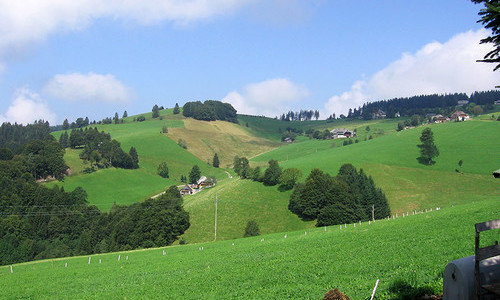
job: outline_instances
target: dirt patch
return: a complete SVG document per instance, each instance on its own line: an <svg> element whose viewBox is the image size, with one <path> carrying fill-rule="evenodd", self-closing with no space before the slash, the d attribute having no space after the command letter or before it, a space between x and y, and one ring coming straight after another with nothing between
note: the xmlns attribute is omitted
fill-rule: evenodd
<svg viewBox="0 0 500 300"><path fill-rule="evenodd" d="M331 290L326 293L323 299L324 300L350 300L350 298L341 292L336 288L333 290Z"/></svg>

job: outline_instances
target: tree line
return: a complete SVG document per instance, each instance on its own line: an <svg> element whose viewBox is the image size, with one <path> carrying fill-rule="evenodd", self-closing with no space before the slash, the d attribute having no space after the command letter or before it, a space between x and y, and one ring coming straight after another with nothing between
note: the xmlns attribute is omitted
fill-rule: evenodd
<svg viewBox="0 0 500 300"><path fill-rule="evenodd" d="M312 120L314 117L316 121L317 120L319 119L320 114L318 110L301 110L297 112L290 111L285 114L285 113L282 114L279 119L283 121L305 121Z"/></svg>
<svg viewBox="0 0 500 300"><path fill-rule="evenodd" d="M219 120L231 122L238 123L237 118L237 112L231 104L227 103L223 103L219 101L213 100L207 100L204 102L199 101L193 102L188 102L184 104L183 109L183 116L187 117L191 117L198 120L211 121Z"/></svg>
<svg viewBox="0 0 500 300"><path fill-rule="evenodd" d="M447 115L457 108L459 100L467 100L474 105L466 105L460 109L471 110L475 105L484 106L485 110L493 109L494 101L500 99L500 91L492 90L493 91L474 92L469 96L464 93L421 95L417 96L397 98L366 103L361 107L349 109L347 116L341 115L340 118L355 119L363 119L368 120L373 118L373 114L380 110L385 112L387 118L395 118L398 112L401 117L409 117L413 115L425 115L428 113L437 113ZM335 119L334 114L328 118L331 120Z"/></svg>

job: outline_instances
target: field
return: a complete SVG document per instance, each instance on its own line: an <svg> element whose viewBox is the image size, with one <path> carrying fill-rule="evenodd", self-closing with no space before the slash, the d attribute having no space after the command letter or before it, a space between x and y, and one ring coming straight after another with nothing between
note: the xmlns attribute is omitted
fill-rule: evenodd
<svg viewBox="0 0 500 300"><path fill-rule="evenodd" d="M112 137L120 142L123 149L127 152L134 145L139 155L139 170L128 170L112 168L99 170L90 174L77 174L83 168L82 161L78 159L77 151L68 149L64 159L76 174L65 178L63 182L52 182L48 185L56 184L70 191L79 186L83 187L87 192L89 202L96 205L101 209L105 211L109 210L114 203L121 204L129 204L146 199L163 191L169 186L180 184L180 175L187 176L193 165L198 164L204 176L214 176L219 179L227 177L224 171L210 166L189 152L178 146L176 142L161 133L163 125L172 128L183 126L183 122L180 117L169 115L169 119L159 120L149 120L142 122L131 122L132 116L128 118L126 123L122 124L98 125L97 129L110 133ZM170 178L165 179L157 175L157 167L162 161L166 161L169 168ZM162 111L163 115L167 113Z"/></svg>
<svg viewBox="0 0 500 300"><path fill-rule="evenodd" d="M0 267L1 298L25 298L36 299L61 298L84 299L102 298L109 299L232 299L237 298L266 299L320 299L328 289L338 288L353 299L364 299L370 296L376 280L381 279L376 299L389 299L401 296L403 292L415 292L419 289L429 289L436 293L442 289L442 275L444 268L449 261L474 254L474 223L499 217L500 208L496 199L476 202L425 213L354 226L350 224L341 230L338 226L310 230L279 233L256 237L217 242L109 254L93 255L88 265L89 257L64 258L14 265L12 274L9 266ZM498 231L485 237L485 242L491 243L493 239L498 239ZM404 291L398 290L398 286L405 287Z"/></svg>
<svg viewBox="0 0 500 300"><path fill-rule="evenodd" d="M133 145L138 149L140 160L140 170L105 169L94 173L67 177L62 183L67 191L82 185L89 195L89 201L107 212L114 203L129 204L151 197L173 184L180 184L180 175L187 175L192 165L197 164L202 167L203 174L214 175L221 181L216 188L185 198L185 207L191 214L191 227L183 237L189 242L205 242L213 240L214 205L215 195L219 196L219 240L238 238L243 235L244 227L249 219L255 219L261 227L263 233L269 233L310 228L314 226L314 222L303 222L287 210L290 192L279 192L276 187L265 187L261 184L247 180L229 179L224 170L210 167L206 162L213 154L210 148L228 144L227 149L220 150L226 167L230 155L251 155L259 150L263 153L251 159L251 164L266 167L268 159L277 159L282 167L296 167L302 171L304 180L312 168L318 167L334 176L342 164L348 162L366 171L385 192L393 213L400 213L415 209L423 209L437 206L445 207L500 197L500 188L490 172L499 168L490 162L500 161L498 142L500 138L500 123L485 117L466 122L431 125L440 153L435 165L427 166L418 163L419 152L417 146L422 127L400 132L395 131L397 120L314 122L284 122L272 119L247 116L239 116L240 125L223 122L203 122L172 115L170 111L164 110L164 120L152 120L149 113L145 122L132 122L130 117L124 124L99 126L121 142L124 150ZM286 128L285 124L306 129L314 125L316 129L339 127L357 129L359 143L342 147L343 140L318 140L299 137L298 141L291 144L281 143L279 148L274 148L281 135L276 128ZM83 168L76 151L67 149L66 160L75 171ZM168 180L156 175L156 167L163 160L167 161L171 176ZM178 146L176 142L179 136L188 137L188 151ZM169 127L168 136L160 133L162 126ZM456 170L459 160L464 160L459 174ZM265 142L264 135L274 140ZM257 141L249 146L248 141ZM117 188L110 189L110 183Z"/></svg>
<svg viewBox="0 0 500 300"><path fill-rule="evenodd" d="M251 157L273 149L279 147L280 143L261 138L248 133L243 127L233 123L220 121L208 122L200 121L189 118L184 120L184 126L171 128L168 133L168 137L175 141L182 139L186 141L190 152L201 160L211 164L215 153L217 153L221 167L231 167L234 156L240 156Z"/></svg>

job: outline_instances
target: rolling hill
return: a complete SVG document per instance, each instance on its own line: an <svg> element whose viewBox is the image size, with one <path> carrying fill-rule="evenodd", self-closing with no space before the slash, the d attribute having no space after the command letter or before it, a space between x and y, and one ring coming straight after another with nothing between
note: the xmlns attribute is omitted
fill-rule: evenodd
<svg viewBox="0 0 500 300"><path fill-rule="evenodd" d="M105 210L109 209L113 203L127 204L139 201L156 194L173 184L179 184L180 175L187 174L194 164L199 164L203 174L213 175L221 181L215 188L190 196L186 196L184 200L186 210L190 212L191 226L183 237L188 243L213 241L213 227L216 195L220 198L218 240L238 238L242 236L247 221L254 218L259 224L263 233L280 232L314 227L314 222L304 222L287 210L290 192L279 192L276 187L266 187L259 183L229 177L223 172L233 170L213 168L206 163L216 150L224 158L222 166L228 166L233 155L253 157L250 164L266 166L269 159L277 159L283 168L296 167L303 172L303 181L313 167L335 175L341 165L348 162L366 171L385 192L393 213L397 213L433 207L445 207L500 197L500 188L490 173L499 166L492 166L491 162L500 161L500 153L497 149L500 138L500 123L487 118L479 118L467 122L430 125L435 135L436 143L441 153L434 166L425 166L418 163L418 144L422 127L396 133L397 120L343 121L337 120L330 124L325 121L287 122L261 117L239 116L240 125L220 121L212 122L199 121L172 114L170 109L162 112L163 120L153 119L147 113L145 122L133 122L131 116L123 124L98 126L120 142L125 150L134 145L139 152L140 166L139 170L106 169L90 174L77 174L67 177L62 184L67 191L82 185L88 193L90 202ZM300 137L293 144L277 143L281 136L280 129L288 126L305 129L309 128L321 130L342 127L356 129L358 142L342 147L342 141L318 140ZM66 159L75 171L82 167L77 155L78 150L67 150ZM163 179L156 174L156 167L163 160L167 161L171 175L169 179ZM188 145L187 151L175 143L179 138L184 138ZM161 134L162 125L169 127L168 134ZM460 159L464 162L459 174L456 170ZM117 188L110 189L110 183Z"/></svg>

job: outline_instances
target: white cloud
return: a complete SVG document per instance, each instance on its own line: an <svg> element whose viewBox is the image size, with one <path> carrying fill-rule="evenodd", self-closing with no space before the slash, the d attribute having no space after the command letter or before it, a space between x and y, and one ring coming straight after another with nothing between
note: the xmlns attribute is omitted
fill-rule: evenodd
<svg viewBox="0 0 500 300"><path fill-rule="evenodd" d="M489 90L499 83L498 73L492 72L492 65L475 62L480 59L492 48L488 45L480 45L479 41L487 35L485 30L462 32L444 43L434 42L427 44L415 53L404 53L401 58L368 78L358 81L352 85L351 90L347 91L342 94L331 97L325 105L325 111L322 115L346 113L348 109L360 106L365 102L389 99L399 97L405 97L424 94L464 92L469 93L476 91Z"/></svg>
<svg viewBox="0 0 500 300"><path fill-rule="evenodd" d="M4 116L0 114L0 122L6 122L26 124L42 119L54 125L56 118L55 112L54 114L49 107L47 102L42 99L38 94L31 91L27 88L21 88L16 91L13 101Z"/></svg>
<svg viewBox="0 0 500 300"><path fill-rule="evenodd" d="M111 74L104 75L92 73L85 74L77 73L70 73L72 74L57 75L47 83L43 90L44 92L53 97L67 101L89 101L96 102L119 103L125 103L131 101L131 89L122 83Z"/></svg>
<svg viewBox="0 0 500 300"><path fill-rule="evenodd" d="M145 25L162 21L169 21L179 24L187 24L202 20L206 20L215 16L230 14L242 7L255 0L154 0L150 1L136 0L80 0L76 1L58 0L26 0L20 1L0 0L0 56L14 54L25 47L44 40L51 34L57 31L71 31L84 29L95 20L101 18L109 18L127 20L131 20Z"/></svg>
<svg viewBox="0 0 500 300"><path fill-rule="evenodd" d="M296 84L287 79L281 78L277 78L247 85L240 91L233 91L228 94L221 100L232 104L238 112L243 114L262 115L273 117L285 112L291 109L290 104L303 100L309 96L309 92L307 88L301 85Z"/></svg>

